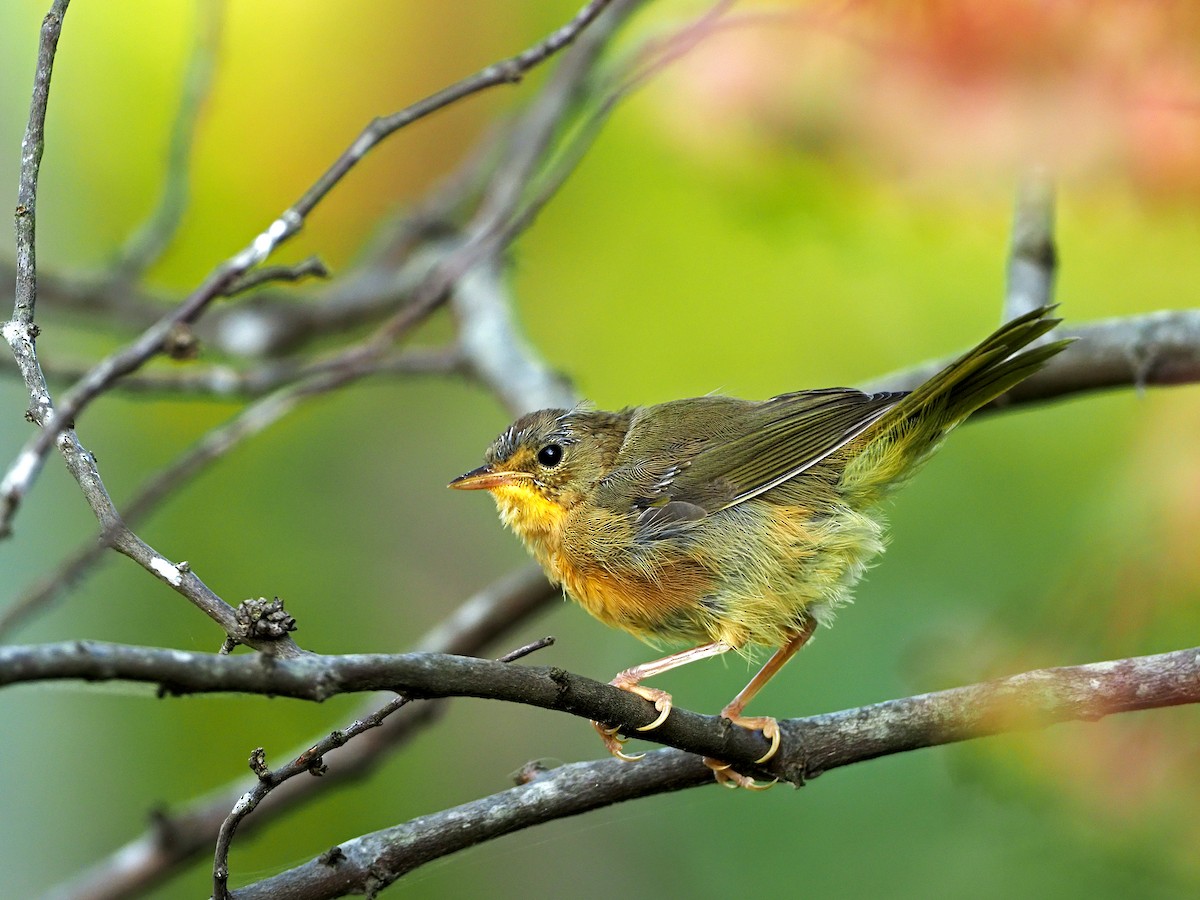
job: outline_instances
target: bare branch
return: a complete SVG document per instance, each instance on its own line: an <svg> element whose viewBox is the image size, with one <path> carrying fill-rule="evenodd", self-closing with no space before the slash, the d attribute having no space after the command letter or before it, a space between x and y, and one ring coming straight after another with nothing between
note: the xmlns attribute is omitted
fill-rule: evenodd
<svg viewBox="0 0 1200 900"><path fill-rule="evenodd" d="M527 704L622 726L627 733L658 718L653 704L631 693L554 668L514 667L484 660L440 654L369 654L268 659L256 655L227 656L92 642L67 643L0 648L0 686L22 682L67 679L135 681L158 684L161 693L180 694L237 691L320 701L341 693L375 690L395 691L416 698L467 696ZM926 745L912 735L926 735L930 722L939 722L934 742L940 743L1011 728L1012 720L1046 723L1081 718L1093 719L1114 712L1200 702L1200 648L1152 656L1033 672L974 686L867 708L871 713L856 713L858 733L883 753ZM652 736L662 744L748 766L767 748L761 735L731 725L717 716L701 716L677 707ZM805 738L803 754L793 749L761 767L796 783L830 766L813 755L811 743ZM924 724L915 733L908 722L914 716ZM987 724L1008 711L995 727Z"/></svg>
<svg viewBox="0 0 1200 900"><path fill-rule="evenodd" d="M1200 309L1159 312L1111 319L1085 325L1054 330L1056 338L1074 338L1075 342L1063 352L1053 357L1045 367L983 410L988 413L1019 404L1042 401L1071 394L1124 386L1175 385L1200 381ZM942 359L884 377L865 386L864 391L911 390L947 366L952 359Z"/></svg>
<svg viewBox="0 0 1200 900"><path fill-rule="evenodd" d="M72 880L49 893L57 900L114 900L144 891L163 881L183 865L211 851L221 825L230 808L254 785L254 779L237 779L169 814L156 814L151 829L108 855ZM507 630L517 627L562 592L548 584L540 569L531 565L493 583L470 599L416 645L420 651L474 655ZM389 754L422 729L437 720L446 707L446 701L433 701L406 707L383 724L328 757L329 771L321 779L293 779L272 793L262 806L271 812L248 820L240 829L246 834L324 792L368 776ZM319 738L314 738L289 753L298 757ZM374 705L367 705L360 714L369 714Z"/></svg>
<svg viewBox="0 0 1200 900"><path fill-rule="evenodd" d="M69 420L61 429L46 430L54 414L49 393L36 353L37 327L33 320L36 304L36 258L34 252L34 231L38 172L44 141L44 123L54 57L61 26L69 0L56 0L43 22L29 123L23 145L16 227L17 232L18 284L14 317L2 330L12 350L30 393L29 418L43 429L37 438L58 444L67 467L104 530L115 535L113 545L218 620L229 634L235 634L233 609L217 597L185 564L173 564L124 527L98 473L94 456L80 443ZM45 458L26 447L0 482L0 539L7 534L11 515ZM299 651L289 639L272 645L260 642L262 648L285 654Z"/></svg>
<svg viewBox="0 0 1200 900"><path fill-rule="evenodd" d="M507 203L493 202L478 214L470 236L431 268L416 261L426 274L415 286L409 304L365 342L325 361L298 368L286 363L272 364L254 373L251 386L260 391L267 384L290 383L202 440L200 444L154 481L137 502L139 513L241 442L281 418L301 399L339 388L380 370L398 368L398 363L380 360L396 336L413 327L456 285L464 358L515 412L577 402L562 378L549 371L522 339L511 317L508 300L495 264L485 265L532 218L528 215L511 223L504 222L519 194L511 186L531 173L526 155L518 154L520 174L509 164L501 181L510 186ZM545 90L554 99L537 107L512 134L515 147L547 146L551 120L545 108L560 110L620 21L640 4L640 0L617 2L604 27L586 36ZM49 601L61 587L79 578L101 553L91 546L74 553L60 571L24 598L0 622L0 631ZM246 383L219 368L211 377L228 394ZM501 365L511 367L520 379L506 379ZM164 385L163 380L142 378L151 389ZM458 367L458 361L441 359L446 369ZM543 191L542 203L553 191ZM478 260L476 274L470 266Z"/></svg>
<svg viewBox="0 0 1200 900"><path fill-rule="evenodd" d="M56 409L46 405L45 414L37 420L42 429L27 443L0 483L0 537L11 527L11 520L59 434L71 428L79 414L118 379L134 371L159 352L175 327L192 324L215 298L227 295L249 270L264 262L275 250L298 232L307 216L324 197L371 149L401 128L460 99L499 84L518 82L527 71L571 43L613 0L590 0L571 21L521 54L493 65L390 116L376 119L302 197L264 230L250 245L222 264L170 314L166 315L126 347L103 360L65 394ZM395 333L402 333L407 325L403 322Z"/></svg>
<svg viewBox="0 0 1200 900"><path fill-rule="evenodd" d="M545 408L573 406L578 400L566 377L551 370L530 347L516 326L505 279L494 263L478 266L460 280L452 299L453 307L459 319L458 335L463 354L472 374L491 389L514 415Z"/></svg>
<svg viewBox="0 0 1200 900"><path fill-rule="evenodd" d="M1132 710L1200 702L1200 652L1200 648L1153 656L1064 668L1039 670L985 683L782 723L786 758L779 767L797 786L828 770L886 755L1068 721L1092 722L1104 716ZM329 854L232 893L239 900L274 897L321 898L376 892L426 862L524 828L639 797L712 783L711 773L695 756L663 749L631 765L615 759L565 765L516 788L341 843Z"/></svg>
<svg viewBox="0 0 1200 900"><path fill-rule="evenodd" d="M55 0L42 23L29 116L22 143L17 202L14 223L16 244L15 299L13 317L2 329L3 337L9 345L30 397L27 418L40 424L51 411L51 397L37 357L36 345L39 329L34 320L37 300L36 217L38 184L45 140L44 135L50 85L57 46L69 0ZM34 476L38 462L36 458L22 454L0 481L0 540L8 535L3 498L25 478Z"/></svg>
<svg viewBox="0 0 1200 900"><path fill-rule="evenodd" d="M386 719L412 701L411 697L400 695L376 711L355 721L348 728L336 730L285 765L275 770L267 770L263 748L257 748L250 756L251 769L258 778L255 787L241 796L222 824L218 835L214 857L213 878L214 888L213 897L217 900L228 900L228 856L234 834L241 823L275 789L303 772L323 776L327 770L324 757L370 729L379 728ZM549 637L524 646L501 657L499 662L506 664L520 659L553 643L553 638Z"/></svg>
<svg viewBox="0 0 1200 900"><path fill-rule="evenodd" d="M1011 238L1003 318L1008 321L1033 310L1051 305L1053 301L1057 258L1054 237L1054 186L1049 174L1041 169L1026 174L1018 188ZM1039 342L1057 339L1056 335L1043 335Z"/></svg>
<svg viewBox="0 0 1200 900"><path fill-rule="evenodd" d="M632 764L613 759L564 765L515 788L343 842L318 859L230 893L235 900L256 900L286 896L292 900L314 900L362 893L370 896L424 863L531 826L580 814L629 800L713 783L712 773L696 756L673 750L659 750Z"/></svg>
<svg viewBox="0 0 1200 900"><path fill-rule="evenodd" d="M248 273L228 289L228 296L234 296L273 282L296 282L311 278L330 278L330 271L320 259L314 256L293 265L262 267Z"/></svg>
<svg viewBox="0 0 1200 900"><path fill-rule="evenodd" d="M16 235L16 293L13 317L9 326L28 332L34 322L37 296L36 237L36 214L38 181L45 140L44 133L50 86L56 51L62 25L70 0L54 0L42 24L29 117L22 142L18 193L14 227ZM5 337L12 344L14 339L5 328ZM30 385L31 394L36 393L36 385ZM29 334L31 341L36 335Z"/></svg>
<svg viewBox="0 0 1200 900"><path fill-rule="evenodd" d="M457 353L432 356L410 353L397 358L364 362L358 370L323 369L315 376L278 390L244 409L225 424L210 431L169 466L149 480L126 507L124 516L118 516L114 505L100 520L109 524L96 539L78 547L57 570L27 592L0 615L0 637L48 605L66 588L77 583L109 548L115 547L145 565L150 556L130 529L151 513L166 497L180 489L239 445L273 425L296 408L302 401L339 388L351 380L386 371L410 374L420 368L426 371L452 371L461 367ZM213 596L205 595L201 608L231 634L233 610ZM153 571L160 576L164 561L153 563Z"/></svg>
<svg viewBox="0 0 1200 900"><path fill-rule="evenodd" d="M194 573L186 562L173 563L136 535L123 522L99 474L95 458L79 441L74 430L69 429L58 436L58 445L68 470L79 485L86 501L99 522L109 544L139 564L156 578L184 596L221 626L227 635L236 637L239 631L235 610L218 596ZM290 639L271 643L247 639L248 645L286 655L301 652ZM27 457L18 457L18 464Z"/></svg>

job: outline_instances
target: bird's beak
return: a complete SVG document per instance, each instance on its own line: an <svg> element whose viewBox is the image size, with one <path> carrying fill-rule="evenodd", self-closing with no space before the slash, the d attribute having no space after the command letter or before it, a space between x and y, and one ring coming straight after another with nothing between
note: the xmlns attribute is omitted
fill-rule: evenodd
<svg viewBox="0 0 1200 900"><path fill-rule="evenodd" d="M526 473L500 470L494 470L490 465L484 465L460 476L449 483L448 487L460 490L491 490L498 487L511 484L526 477Z"/></svg>

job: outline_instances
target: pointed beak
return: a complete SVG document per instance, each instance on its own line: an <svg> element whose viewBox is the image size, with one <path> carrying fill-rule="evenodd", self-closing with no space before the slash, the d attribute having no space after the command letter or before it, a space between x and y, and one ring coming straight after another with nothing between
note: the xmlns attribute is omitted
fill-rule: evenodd
<svg viewBox="0 0 1200 900"><path fill-rule="evenodd" d="M490 465L484 465L460 476L449 483L448 487L460 490L489 490L502 486L511 484L528 476L524 473L499 470L494 470Z"/></svg>

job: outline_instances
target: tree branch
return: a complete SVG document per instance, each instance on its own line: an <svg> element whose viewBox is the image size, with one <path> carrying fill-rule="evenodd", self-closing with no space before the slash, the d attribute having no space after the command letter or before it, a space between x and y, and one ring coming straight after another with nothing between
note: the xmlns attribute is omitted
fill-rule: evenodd
<svg viewBox="0 0 1200 900"><path fill-rule="evenodd" d="M472 658L429 653L319 656L279 659L258 655L225 656L90 642L0 648L0 686L23 682L71 679L154 683L168 695L237 691L318 701L346 692L389 690L420 699L465 696L526 704L619 725L630 733L658 717L653 704L629 692L554 668L518 667ZM1095 719L1112 712L1200 702L1200 648L1131 659L1036 671L965 688L881 704L833 717L838 723L852 722L863 757L1071 719ZM652 736L662 744L751 767L767 746L760 734L732 726L717 716L702 716L677 707ZM800 785L810 775L830 767L804 731L791 749L760 768ZM780 725L787 733L817 720L807 719Z"/></svg>
<svg viewBox="0 0 1200 900"><path fill-rule="evenodd" d="M212 850L221 824L238 799L253 788L256 779L238 778L170 813L154 815L152 827L49 893L56 900L113 900L146 891L170 877L181 866ZM530 565L490 585L469 599L417 644L418 651L476 655L505 632L518 627L562 592L549 585L538 567ZM241 833L251 832L321 794L371 775L375 767L422 729L437 721L446 707L446 700L409 705L352 743L326 756L330 768L322 778L292 779L274 791L261 805L265 813L245 821ZM321 738L315 737L290 751L290 757L298 757ZM373 697L359 715L369 715L377 702Z"/></svg>
<svg viewBox="0 0 1200 900"><path fill-rule="evenodd" d="M1042 370L1010 392L1013 402L1039 401L1064 394L1092 391L1108 388L1132 386L1139 390L1151 385L1166 386L1200 382L1200 309L1162 310L1138 316L1118 317L1079 327L1059 328L1056 337L1075 337L1077 342L1056 357Z"/></svg>
<svg viewBox="0 0 1200 900"><path fill-rule="evenodd" d="M576 68L577 76L557 78L550 82L549 90L558 92L558 97L546 96L549 113L541 116L530 115L515 130L516 136L510 144L508 157L499 164L494 178L485 192L483 201L476 210L465 238L457 242L446 241L443 251L439 252L439 264L432 273L427 267L401 291L396 290L394 269L384 272L385 280L390 279L386 287L380 286L375 294L365 293L361 295L370 306L371 315L380 317L396 309L406 297L410 304L395 314L367 341L329 360L322 360L302 366L286 361L279 367L261 367L240 383L262 385L262 381L255 380L259 375L266 379L277 377L283 380L272 382L266 390L272 390L288 385L283 391L268 398L262 405L249 408L233 422L206 437L202 444L207 445L198 455L185 457L180 463L183 468L170 470L152 485L153 491L149 503L154 503L169 489L176 489L186 476L212 460L218 458L244 437L256 432L288 411L297 399L313 395L319 391L345 386L358 378L381 370L389 358L383 356L384 352L392 347L398 338L406 335L436 307L449 298L460 319L459 338L461 351L455 348L439 358L443 362L451 362L455 368L464 365L469 366L472 373L492 388L514 412L545 406L569 405L574 399L566 382L548 369L524 343L511 313L511 304L503 278L501 254L511 240L532 218L557 187L553 185L554 178L563 178L568 168L560 165L539 185L535 180L536 163L547 156L554 135L559 130L574 91L578 89L579 80L573 82L572 78L583 79L588 73L594 59ZM432 857L427 854L442 855L465 846L545 820L571 814L633 797L712 781L709 771L698 764L692 757L670 751L654 754L640 766L629 766L609 761L577 767L565 767L546 777L535 779L534 785L552 783L561 773L564 781L553 788L549 797L535 793L523 794L508 807L508 799L499 805L493 802L496 798L488 798L459 808L460 814L477 817L468 821L475 823L481 817L488 817L493 831L467 834L464 839L468 842L453 846L457 838L451 837L448 842L443 835L421 829L435 829L454 821L454 810L421 819L397 829L390 829L388 834L394 831L398 845L392 845L392 836L371 843L372 835L347 843L344 849L353 847L355 855L351 861L349 856L338 857L331 853L318 862L327 869L334 870L339 878L348 878L354 888L371 891L388 883L397 876L393 862L406 854L415 854L416 863L410 855L395 865L406 871ZM78 896L116 896L123 890L133 890L162 878L175 866L194 855L197 848L209 849L217 824L239 794L230 799L228 787L222 789L215 798L205 798L193 804L187 812L157 827L154 832L139 839L91 870L84 878L68 888L82 891ZM924 698L916 698L864 708L870 714L859 722L858 743L864 753L871 752L875 755L955 740L960 740L990 732L985 729L992 727L991 722L972 719L978 711L972 704L983 703L986 708L992 697L1003 697L1004 691L998 688L994 692L974 697L964 696L962 709L955 707L951 699L938 699L933 709L927 709L918 702ZM1177 377L1181 380L1196 380L1194 373L1200 370L1196 357L1200 347L1200 337L1187 329L1195 327L1184 323L1188 341L1166 348L1158 343L1162 336L1158 332L1134 335L1132 344L1120 345L1119 335L1107 334L1117 351L1113 359L1119 359L1121 351L1125 353L1124 367L1114 363L1109 371L1101 364L1097 370L1106 372L1101 378L1123 377L1125 381L1114 381L1097 384L1088 381L1083 366L1079 366L1079 380L1073 381L1068 377L1058 381L1058 387L1048 387L1046 396L1056 396L1055 391L1067 392L1125 383L1175 383L1166 379ZM575 705L584 708L593 702L599 704L600 712L586 711L575 713L592 718L606 718L613 721L643 721L644 704L640 701L601 685L560 672L545 669L546 675L540 684L543 689L546 677L554 685L561 702L561 695L570 695ZM1014 683L1012 687L1018 708L1025 709L1026 705L1036 713L1032 721L1042 724L1038 711L1051 710L1066 717L1073 710L1089 710L1087 690L1093 687L1097 676L1090 673L1086 682L1078 686L1083 691L1073 689L1068 682L1054 678L1049 681L1034 679L1027 683L1017 685L1014 678L988 684L995 685ZM77 476L87 496L89 489L84 482L91 484L101 492L89 497L98 516L104 526L106 514L111 516L115 530L106 529L105 536L122 536L126 547L124 551L137 558L150 570L166 581L177 575L181 580L190 574L185 565L173 566L142 542L121 523L99 480L93 461L90 469L85 465ZM784 724L790 745L800 741L803 754L799 757L794 754L773 761L770 771L782 772L797 783L826 769L846 764L845 762L831 762L821 752L820 732L803 739L804 724L828 717L816 717L810 720L798 720ZM381 739L372 743L365 734L361 742L345 748L337 757L337 772L357 774L367 770L381 756L383 746L387 746ZM658 733L665 739L672 737L672 728L681 727L684 739L690 740L694 737L705 738L697 744L679 744L679 746L709 746L703 742L708 739L705 729L718 728L728 733L729 729L710 717L694 717L695 722L688 718L692 714L680 709ZM485 605L486 616L482 619L473 618L474 613L467 613L445 640L452 641L454 635L462 635L477 630L470 640L483 641L497 632L507 623L503 616L497 616L498 605ZM410 734L414 728L433 717L436 704L421 704L420 706L406 709L379 729L380 734L390 729L393 734L403 735ZM697 750L744 763L761 753L763 745L753 734L734 729L732 735L726 735L726 739L747 741L741 749L723 744L716 750ZM263 251L263 258L301 227L302 222L287 220L288 214L297 210L298 203L278 221L247 250ZM271 797L272 809L279 809L328 786L329 780L302 779L291 782ZM371 688L346 686L337 680L342 674L350 678L349 685L355 677L370 678L351 666L349 672L322 675L322 669L303 670L317 678L308 688L317 688L324 697L329 690L365 690ZM558 596L558 592L549 588L539 575L526 572L522 577L527 580L528 595L518 601L528 603L522 608L525 614L542 606L548 597ZM387 134L376 135L372 130L380 123L390 121L381 119L371 125L330 171L334 171L352 152L362 151L346 164L345 172ZM412 661L412 657L353 657L335 658L316 657L302 662L323 664L330 659L336 660L335 669L353 662L366 666L371 659L395 661L405 659ZM259 668L249 671L291 672L290 663L276 663L242 655L237 665L253 665ZM231 281L224 291L225 296L237 289L244 289L248 280L263 273L257 262L251 262L240 279ZM115 386L153 386L156 382L151 375L137 381L118 374L119 381L110 380L99 390L106 391ZM98 646L103 649L105 645L59 645L63 658L93 654ZM190 384L194 387L206 381L214 386L222 383L214 369L190 380L186 377L178 379L179 384ZM1009 303L1021 302L1017 295L1027 296L1030 292L1020 290L1021 280L1010 266ZM1175 684L1168 675L1162 697L1167 698L1164 702L1150 705L1167 705L1171 702L1198 702L1193 698L1174 700L1168 698L1182 696L1174 690ZM1013 263L1014 267L1026 248L1023 242L1018 243L1018 233L1022 214L1020 204L1013 239ZM615 17L619 10L629 10L639 5L639 0L612 0L611 11ZM607 38L597 26L584 31L582 45L593 39L598 42L597 47ZM1042 287L1049 292L1053 278L1053 264L1051 256L1051 263L1041 269ZM212 594L214 618L218 618L222 611L232 609ZM1009 708L999 709L1005 729L1014 722L1019 724L1020 718L1008 718ZM149 677L148 669L144 680L169 684L168 690L174 690L177 686L169 679ZM580 16L606 5L602 3L590 3L580 12ZM75 454L86 462L90 455L76 442ZM550 185L532 200L521 206L527 196L546 184ZM313 201L314 206L336 182L339 174ZM1140 663L1139 659L1097 665L1122 666L1128 663ZM246 890L257 890L270 895L271 888L256 885ZM99 653L106 665L111 663L111 654L106 651ZM1042 399L1037 396L1023 398L1015 396L1009 402L1021 402L1025 399ZM67 430L59 437L60 442L69 435L74 441L74 432ZM855 723L844 721L836 727L848 729ZM1143 708L1132 706L1104 710L1097 715L1126 708ZM287 873L269 881L271 885L293 873ZM341 870L341 866L349 860L354 864L348 870ZM91 887L96 893L87 893L86 879L91 879ZM1107 326L1114 323L1100 323L1096 328L1107 332ZM306 323L302 331L307 334L313 334L313 329ZM959 717L948 723L943 717L948 714ZM185 473L178 481L172 480L169 475ZM938 698L949 697L953 692L928 696ZM220 662L214 671L219 674L227 671L219 667L225 664ZM406 677L422 678L421 669L416 676L410 671ZM578 18L555 35L572 28ZM599 687L600 693L594 698L589 692ZM208 655L199 655L205 662L202 668L207 668ZM834 717L864 712L860 710L844 714L833 714ZM0 653L0 673L6 658ZM186 833L181 840L177 829L184 829ZM1077 670L1046 670L1053 673L1066 672ZM840 741L846 741L846 735L838 731ZM200 583L194 591L208 590ZM18 667L28 664L29 659L18 662ZM1043 234L1052 241L1048 227ZM45 400L47 411L50 403L48 392ZM1140 332L1141 326L1134 324L1133 331ZM309 192L315 191L321 184L320 180ZM569 68L565 60L562 69L565 73ZM737 756L742 751L755 756ZM227 688L215 686L207 689L222 690ZM883 707L891 707L892 713L888 714ZM698 730L694 735L689 729L693 726ZM143 360L135 365L131 371L141 366ZM404 828L408 837L398 834ZM555 34L543 44L548 46ZM280 890L285 885L285 881L279 881ZM1172 315L1190 316L1191 312ZM358 147L365 139L368 143L363 147ZM1019 679L1040 674L1030 673ZM1192 654L1196 657L1195 651L1179 651ZM1190 676L1194 684L1196 679L1194 673ZM577 695L583 696L586 702L580 701ZM1054 718L1046 721L1060 721L1064 719ZM840 745L830 744L835 751ZM632 699L633 706L624 705ZM576 777L576 781L571 781L572 772ZM1092 667L1077 667L1081 671ZM567 708L552 705L547 708ZM317 319L306 319L309 324ZM532 689L530 684L521 689ZM1176 330L1173 326L1170 330L1174 335ZM291 682L298 685L302 679ZM862 754L861 759L872 758ZM127 648L140 652L140 648ZM1153 672L1140 674L1153 676ZM960 691L969 691L974 689L964 688ZM410 836L413 841L405 845ZM221 682L219 676L213 683ZM438 696L435 691L428 696ZM402 357L390 357L395 361ZM104 674L93 677L109 677ZM446 662L443 658L435 663ZM549 809L548 813L543 810L543 806ZM348 316L342 321L351 321ZM1156 377L1164 381L1153 381ZM178 654L171 653L178 660ZM376 674L369 677L383 677ZM1139 701L1145 698L1133 697ZM83 377L91 377L91 372ZM670 54L664 52L664 58ZM30 648L13 648L17 650Z"/></svg>
<svg viewBox="0 0 1200 900"><path fill-rule="evenodd" d="M784 730L783 759L770 767L798 786L823 772L886 755L1069 721L1092 721L1117 712L1200 702L1200 647L1171 653L1072 667L1039 670L966 687L780 723ZM235 900L286 896L295 900L315 900L362 892L371 894L427 862L514 831L632 799L712 783L711 771L698 759L675 750L661 750L631 765L615 759L566 765L510 790L347 841L315 860L233 892Z"/></svg>
<svg viewBox="0 0 1200 900"><path fill-rule="evenodd" d="M176 235L189 201L189 171L198 122L210 92L221 42L225 11L225 0L195 0L197 19L195 40L183 82L180 104L171 130L162 193L155 208L143 224L128 240L110 274L111 280L120 290L135 281L159 259Z"/></svg>
<svg viewBox="0 0 1200 900"><path fill-rule="evenodd" d="M979 684L780 723L785 737L780 755L762 768L797 785L831 769L889 754L1068 721L1092 721L1116 713L1200 702L1200 647L1164 654L1028 672ZM170 684L169 691L243 689L320 700L336 692L385 686L419 696L458 694L521 702L605 721L617 717L633 726L653 720L653 706L625 692L552 668L507 666L487 661L425 654L330 657L270 662L258 656L225 657L99 644L65 644L0 651L0 683L55 678L122 679ZM514 789L341 844L333 859L327 856L234 893L235 897L330 897L382 887L424 862L521 828L628 799L711 782L711 774L697 759L660 751L631 766L616 760L566 766ZM746 767L763 748L762 738L721 720L676 709L653 737L691 752L723 757Z"/></svg>
<svg viewBox="0 0 1200 900"><path fill-rule="evenodd" d="M215 298L226 295L242 278L300 230L306 217L336 184L374 147L401 128L471 94L501 84L518 82L526 72L571 43L613 0L590 0L572 20L521 54L495 64L392 115L374 120L342 155L293 206L286 210L243 250L216 268L205 281L172 312L166 315L126 347L103 360L69 390L54 409L47 401L45 414L39 418L40 431L27 443L0 483L0 538L10 529L12 519L59 434L71 429L76 418L118 379L134 371L163 350L164 343L174 328L194 322Z"/></svg>
<svg viewBox="0 0 1200 900"><path fill-rule="evenodd" d="M327 770L324 760L325 755L343 746L368 730L381 727L386 719L403 708L412 701L411 697L400 695L369 715L355 721L348 728L336 730L279 768L272 770L266 769L266 758L263 748L257 748L250 756L250 767L258 779L255 787L241 796L221 826L216 844L213 872L214 900L229 900L228 881L229 875L228 856L234 834L241 823L271 792L293 778L305 772L315 775L324 775ZM516 661L553 643L553 638L547 637L504 655L498 661L506 664Z"/></svg>
<svg viewBox="0 0 1200 900"><path fill-rule="evenodd" d="M1055 338L1075 338L1074 344L1050 360L1046 366L981 412L988 413L1016 405L1047 400L1072 394L1118 387L1166 386L1200 382L1200 309L1188 309L1114 318L1084 325L1055 329ZM869 383L863 389L868 391L912 390L949 364L953 357L920 365Z"/></svg>
<svg viewBox="0 0 1200 900"><path fill-rule="evenodd" d="M1018 187L1011 235L1003 318L1006 322L1053 302L1057 255L1054 238L1054 187L1048 173L1042 170L1035 170L1025 174ZM1049 334L1041 337L1039 343L1057 338Z"/></svg>
<svg viewBox="0 0 1200 900"><path fill-rule="evenodd" d="M42 23L29 116L21 147L21 159L14 227L16 238L16 287L13 320L5 330L5 337L12 344L14 339L7 333L11 327L28 332L34 322L37 297L36 236L36 214L38 182L45 141L45 124L53 66L62 25L70 0L54 0ZM36 385L30 385L31 394L36 393ZM37 336L27 335L31 341Z"/></svg>

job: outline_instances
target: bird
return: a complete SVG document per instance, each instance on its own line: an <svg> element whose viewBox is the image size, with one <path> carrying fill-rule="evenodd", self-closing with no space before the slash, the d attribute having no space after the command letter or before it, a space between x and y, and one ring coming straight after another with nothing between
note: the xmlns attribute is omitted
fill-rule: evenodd
<svg viewBox="0 0 1200 900"><path fill-rule="evenodd" d="M720 712L726 720L762 734L770 746L756 764L768 762L782 741L776 718L744 715L745 707L849 597L866 566L884 549L886 498L917 471L955 426L1038 370L1070 341L1038 341L1060 322L1043 306L1013 319L913 390L870 393L848 388L801 390L758 401L711 395L605 412L587 407L544 409L518 417L486 450L484 464L452 480L450 488L491 492L503 523L518 535L551 580L595 618L659 648L687 647L621 672L609 683L653 702L659 716L638 731L652 731L667 719L674 703L670 694L641 682L682 665L734 651L750 657L767 649L773 652L755 676ZM766 786L719 760L705 758L719 784L760 790ZM592 722L610 752L624 760L622 727Z"/></svg>

